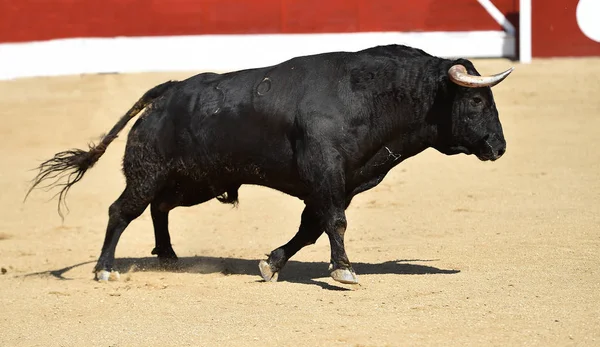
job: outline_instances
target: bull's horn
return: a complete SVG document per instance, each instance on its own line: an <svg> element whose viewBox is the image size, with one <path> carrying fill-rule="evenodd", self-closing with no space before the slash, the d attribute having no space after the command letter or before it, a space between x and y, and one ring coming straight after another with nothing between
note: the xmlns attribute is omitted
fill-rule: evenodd
<svg viewBox="0 0 600 347"><path fill-rule="evenodd" d="M515 69L511 67L511 68L503 72L490 76L477 76L468 74L468 73L465 67L461 65L454 65L447 71L451 81L458 85L465 87L473 88L486 87L492 87L496 85L502 81Z"/></svg>

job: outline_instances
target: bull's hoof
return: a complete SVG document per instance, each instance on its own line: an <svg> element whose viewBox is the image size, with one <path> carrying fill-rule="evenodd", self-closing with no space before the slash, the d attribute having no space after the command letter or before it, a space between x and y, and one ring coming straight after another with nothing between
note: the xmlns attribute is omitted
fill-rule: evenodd
<svg viewBox="0 0 600 347"><path fill-rule="evenodd" d="M259 269L261 273L262 278L267 282L277 282L278 278L278 272L273 272L270 265L269 265L267 261L263 260L261 260L259 264Z"/></svg>
<svg viewBox="0 0 600 347"><path fill-rule="evenodd" d="M167 248L161 248L155 247L151 252L152 255L157 255L159 259L160 258L165 258L174 259L176 260L178 258L176 254L172 248L171 247Z"/></svg>
<svg viewBox="0 0 600 347"><path fill-rule="evenodd" d="M352 271L348 269L337 269L332 272L331 273L331 277L335 280L341 283L348 284L358 284L358 279L355 273Z"/></svg>
<svg viewBox="0 0 600 347"><path fill-rule="evenodd" d="M119 272L115 271L100 270L101 271L96 271L95 275L95 279L100 282L114 281L118 281L120 279L120 275Z"/></svg>

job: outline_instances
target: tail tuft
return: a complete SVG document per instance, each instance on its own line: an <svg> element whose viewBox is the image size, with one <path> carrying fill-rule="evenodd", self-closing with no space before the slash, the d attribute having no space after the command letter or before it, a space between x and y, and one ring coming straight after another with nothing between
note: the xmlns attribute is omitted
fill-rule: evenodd
<svg viewBox="0 0 600 347"><path fill-rule="evenodd" d="M97 146L90 145L90 149L86 151L79 149L74 149L60 152L55 154L53 158L45 161L38 166L39 171L25 197L25 201L34 188L44 189L48 191L56 187L62 187L60 191L52 197L59 197L58 212L62 219L64 218L61 208L61 203L68 209L65 200L66 195L69 189L83 177L86 171L94 165L106 150L106 146L104 141ZM38 186L44 182L50 182L43 186ZM60 183L66 179L66 183Z"/></svg>

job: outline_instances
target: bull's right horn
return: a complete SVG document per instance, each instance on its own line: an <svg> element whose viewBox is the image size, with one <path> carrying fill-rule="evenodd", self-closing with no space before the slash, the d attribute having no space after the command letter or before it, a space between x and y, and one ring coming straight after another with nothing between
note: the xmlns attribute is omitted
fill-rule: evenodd
<svg viewBox="0 0 600 347"><path fill-rule="evenodd" d="M465 87L472 88L488 87L492 87L503 81L515 68L511 68L505 71L491 76L477 76L468 74L468 73L465 67L461 65L454 65L447 71L451 81L458 85Z"/></svg>

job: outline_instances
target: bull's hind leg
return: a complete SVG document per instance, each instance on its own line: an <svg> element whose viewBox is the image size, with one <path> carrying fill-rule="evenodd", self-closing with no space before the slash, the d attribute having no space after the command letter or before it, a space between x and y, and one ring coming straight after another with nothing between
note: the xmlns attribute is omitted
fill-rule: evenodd
<svg viewBox="0 0 600 347"><path fill-rule="evenodd" d="M168 227L168 217L170 209L166 204L161 204L155 200L151 204L151 215L153 223L155 238L155 247L151 253L158 256L158 259L161 266L169 267L175 264L178 258L172 247Z"/></svg>
<svg viewBox="0 0 600 347"><path fill-rule="evenodd" d="M302 214L300 226L298 231L292 239L287 243L272 251L265 262L263 259L259 264L259 269L264 280L273 282L277 281L279 272L291 257L304 247L315 243L322 234L323 230L319 228L318 221L318 217L314 210L307 206L304 210Z"/></svg>
<svg viewBox="0 0 600 347"><path fill-rule="evenodd" d="M111 279L118 279L118 272L114 272L113 269L116 247L121 235L131 221L141 215L151 200L150 196L152 192L143 192L144 189L137 189L127 186L121 195L109 208L109 219L104 242L100 256L94 270L96 279L104 281Z"/></svg>

